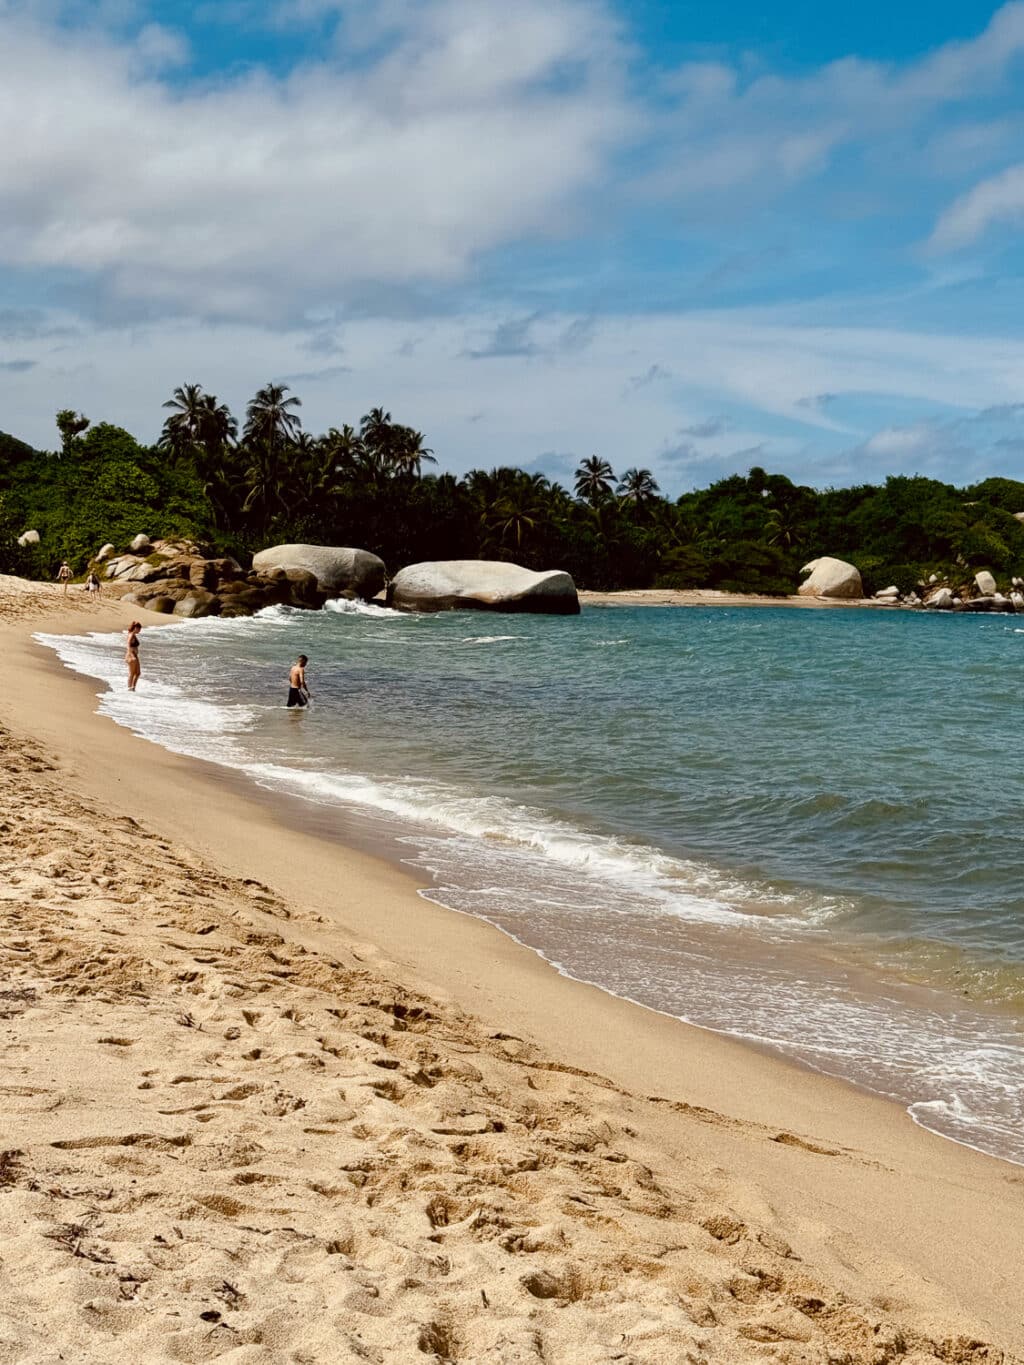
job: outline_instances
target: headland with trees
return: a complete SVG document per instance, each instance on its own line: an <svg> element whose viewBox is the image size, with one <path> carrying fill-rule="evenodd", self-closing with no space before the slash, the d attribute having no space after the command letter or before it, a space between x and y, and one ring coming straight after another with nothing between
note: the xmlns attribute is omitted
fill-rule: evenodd
<svg viewBox="0 0 1024 1365"><path fill-rule="evenodd" d="M960 488L925 476L893 476L883 483L817 490L757 467L672 499L663 495L649 470L594 454L580 461L571 490L538 473L511 467L477 468L462 476L440 471L426 436L380 407L317 436L302 427L300 400L283 384L270 383L252 397L242 422L199 384L182 384L167 401L160 439L149 447L121 428L66 409L57 414L59 447L43 452L0 432L0 571L49 578L64 557L79 572L104 541L124 542L142 529L193 539L242 558L274 541L359 545L381 556L391 570L422 559L505 558L535 569L562 568L589 589L704 588L783 595L795 591L802 563L827 553L859 568L867 594L893 583L906 593L933 573L955 579L985 567L1001 582L1024 571L1024 482L996 476ZM28 526L40 531L39 545L18 546L16 539Z"/></svg>

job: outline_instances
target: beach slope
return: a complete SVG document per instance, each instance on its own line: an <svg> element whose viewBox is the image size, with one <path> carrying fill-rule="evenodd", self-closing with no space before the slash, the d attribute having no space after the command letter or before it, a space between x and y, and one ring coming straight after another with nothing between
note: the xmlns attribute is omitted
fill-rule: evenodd
<svg viewBox="0 0 1024 1365"><path fill-rule="evenodd" d="M115 629L124 613L15 588L0 581L0 1033L3 1053L0 1165L0 1362L244 1361L249 1362L679 1362L850 1365L1020 1362L1024 1172L918 1131L894 1106L568 981L487 926L424 903L396 869L271 820L265 807L95 716L90 687L62 672L28 636L31 629Z"/></svg>

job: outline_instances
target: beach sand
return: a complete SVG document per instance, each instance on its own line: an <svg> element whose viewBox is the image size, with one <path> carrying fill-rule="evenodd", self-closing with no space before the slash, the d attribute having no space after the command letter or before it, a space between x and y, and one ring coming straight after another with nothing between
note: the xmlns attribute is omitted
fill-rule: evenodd
<svg viewBox="0 0 1024 1365"><path fill-rule="evenodd" d="M29 632L124 628L129 609L0 578L0 1097L0 1362L491 1362L858 1365L1024 1361L1024 1171L922 1132L894 1105L568 980L488 925L425 902L403 870L273 819L269 805L211 768L175 757L95 715L94 685L63 671Z"/></svg>
<svg viewBox="0 0 1024 1365"><path fill-rule="evenodd" d="M834 608L870 608L890 611L899 609L899 604L871 599L827 599L793 594L786 596L769 596L764 594L727 592L713 589L655 589L651 588L602 592L585 590L578 592L581 606L670 606L683 607L706 606L761 606L829 609Z"/></svg>

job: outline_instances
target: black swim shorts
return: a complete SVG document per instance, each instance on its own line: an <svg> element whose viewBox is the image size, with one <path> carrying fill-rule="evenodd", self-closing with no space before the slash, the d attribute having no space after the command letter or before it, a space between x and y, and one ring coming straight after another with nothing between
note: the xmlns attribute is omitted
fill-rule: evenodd
<svg viewBox="0 0 1024 1365"><path fill-rule="evenodd" d="M307 700L304 694L298 688L290 687L287 702L287 707L305 707L307 704Z"/></svg>

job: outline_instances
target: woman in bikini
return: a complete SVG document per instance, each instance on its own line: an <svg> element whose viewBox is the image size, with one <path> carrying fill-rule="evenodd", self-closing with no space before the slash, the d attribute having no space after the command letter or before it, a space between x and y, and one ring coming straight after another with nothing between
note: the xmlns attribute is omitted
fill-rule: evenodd
<svg viewBox="0 0 1024 1365"><path fill-rule="evenodd" d="M139 633L142 627L140 622L133 622L129 625L125 659L128 669L128 690L135 691L137 683L141 674L141 667L139 653Z"/></svg>

